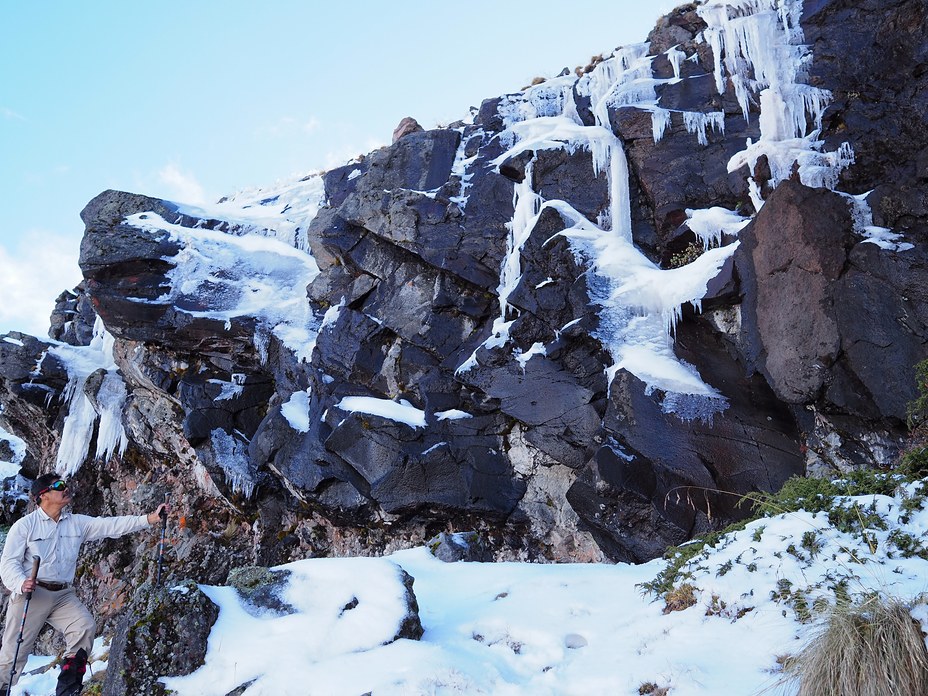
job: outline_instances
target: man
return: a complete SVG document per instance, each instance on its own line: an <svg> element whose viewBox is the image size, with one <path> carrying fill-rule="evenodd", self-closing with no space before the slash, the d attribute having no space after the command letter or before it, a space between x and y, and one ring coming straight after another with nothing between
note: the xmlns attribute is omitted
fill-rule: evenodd
<svg viewBox="0 0 928 696"><path fill-rule="evenodd" d="M6 696L27 594L33 592L23 632L23 641L16 663L13 684L17 681L41 628L47 623L64 634L67 646L55 696L71 696L80 692L84 672L95 634L95 620L78 598L72 586L79 550L82 542L117 537L155 525L168 508L163 504L149 515L100 517L72 514L63 509L73 501L68 484L56 474L45 474L36 479L31 488L32 498L39 507L14 523L10 529L0 559L0 579L11 592L0 651L0 696ZM41 558L37 581L30 578L34 555Z"/></svg>

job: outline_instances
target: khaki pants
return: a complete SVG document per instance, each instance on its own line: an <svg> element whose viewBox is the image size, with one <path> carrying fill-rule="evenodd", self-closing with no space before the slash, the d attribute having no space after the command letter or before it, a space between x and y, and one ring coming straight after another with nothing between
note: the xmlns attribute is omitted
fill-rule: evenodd
<svg viewBox="0 0 928 696"><path fill-rule="evenodd" d="M67 647L65 655L74 655L81 647L90 655L96 627L93 617L77 597L73 588L56 591L51 591L37 586L30 602L23 635L23 642L20 647L13 684L17 682L41 628L46 623L64 634ZM8 683L25 605L25 596L21 594L11 594L7 610L6 623L0 648L0 684Z"/></svg>

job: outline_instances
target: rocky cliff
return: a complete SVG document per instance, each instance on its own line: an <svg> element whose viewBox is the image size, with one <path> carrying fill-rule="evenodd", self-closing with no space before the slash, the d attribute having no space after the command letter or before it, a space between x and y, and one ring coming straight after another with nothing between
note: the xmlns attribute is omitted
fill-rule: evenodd
<svg viewBox="0 0 928 696"><path fill-rule="evenodd" d="M330 171L266 190L241 192L206 209L109 190L87 204L80 262L85 282L60 296L47 341L15 333L0 338L0 452L29 478L51 468L75 478L81 510L116 514L153 506L170 493L180 521L169 551L172 574L221 583L231 568L322 555L375 554L450 531L476 530L495 558L640 561L737 516L740 494L774 490L794 474L824 474L890 464L906 438L905 404L915 396L913 367L928 355L928 6L921 0L712 0L681 7L660 20L645 43L621 48L574 72L483 103L467 121L427 132L406 123L392 145ZM79 571L86 588L115 617L130 585L151 574L152 538L104 544Z"/></svg>

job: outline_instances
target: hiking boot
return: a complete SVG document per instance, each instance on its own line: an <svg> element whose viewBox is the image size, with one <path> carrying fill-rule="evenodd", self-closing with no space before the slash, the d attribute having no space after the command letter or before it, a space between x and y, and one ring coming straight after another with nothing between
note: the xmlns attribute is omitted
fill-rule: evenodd
<svg viewBox="0 0 928 696"><path fill-rule="evenodd" d="M86 670L87 660L87 652L83 649L79 649L75 655L66 659L62 662L61 669L56 688L55 696L78 696L81 691L83 677Z"/></svg>

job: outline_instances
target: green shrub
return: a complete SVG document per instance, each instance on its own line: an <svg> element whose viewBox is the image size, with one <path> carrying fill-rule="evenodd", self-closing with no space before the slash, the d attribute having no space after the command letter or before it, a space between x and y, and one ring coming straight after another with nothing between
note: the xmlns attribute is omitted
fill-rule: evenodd
<svg viewBox="0 0 928 696"><path fill-rule="evenodd" d="M928 359L917 364L915 368L915 374L917 387L919 395L915 400L908 404L908 422L910 429L916 430L928 423Z"/></svg>

